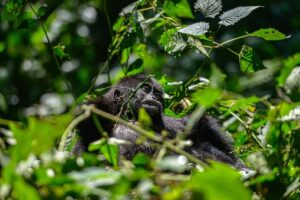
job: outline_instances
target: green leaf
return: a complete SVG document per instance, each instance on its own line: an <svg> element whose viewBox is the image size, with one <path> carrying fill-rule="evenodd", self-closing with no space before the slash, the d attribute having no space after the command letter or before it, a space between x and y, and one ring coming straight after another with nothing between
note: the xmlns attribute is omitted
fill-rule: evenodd
<svg viewBox="0 0 300 200"><path fill-rule="evenodd" d="M274 41L283 40L287 38L288 37L284 34L273 28L269 28L265 29L260 29L256 31L249 34L250 36L259 37L264 39L268 41Z"/></svg>
<svg viewBox="0 0 300 200"><path fill-rule="evenodd" d="M233 112L242 108L250 111L254 111L255 109L255 107L253 105L259 102L260 102L260 100L259 98L255 96L250 96L252 97L237 99L239 100L231 100L221 101L220 103L223 107L227 107L228 109L228 113L231 112Z"/></svg>
<svg viewBox="0 0 300 200"><path fill-rule="evenodd" d="M24 128L11 124L10 129L14 134L17 144L11 148L12 156L14 160L19 161L23 159L26 159L29 154L32 153L39 155L44 152L48 151L53 148L56 144L56 140L62 135L67 126L70 122L73 116L70 115L61 115L57 116L47 117L42 119L38 119L34 117L30 117L28 120L28 127Z"/></svg>
<svg viewBox="0 0 300 200"><path fill-rule="evenodd" d="M14 189L16 193L17 198L15 199L24 199L37 200L41 199L36 189L30 185L25 182L25 181L20 178L18 178L14 183Z"/></svg>
<svg viewBox="0 0 300 200"><path fill-rule="evenodd" d="M42 5L38 10L37 13L39 17L41 17L45 16L47 9L47 4Z"/></svg>
<svg viewBox="0 0 300 200"><path fill-rule="evenodd" d="M207 89L200 90L192 94L192 101L193 101L200 104L201 105L207 107L211 107L215 103L222 93L223 92L219 89L215 88L205 88Z"/></svg>
<svg viewBox="0 0 300 200"><path fill-rule="evenodd" d="M165 12L170 16L175 17L180 17L189 18L193 19L194 17L189 4L187 0L176 0L170 1L170 0L165 2L163 7Z"/></svg>
<svg viewBox="0 0 300 200"><path fill-rule="evenodd" d="M142 59L138 59L136 60L128 67L127 72L128 77L129 75L133 75L141 73L144 71L143 65L143 61Z"/></svg>
<svg viewBox="0 0 300 200"><path fill-rule="evenodd" d="M93 142L88 146L88 151L93 151L98 150L106 143L106 139L104 138L101 139Z"/></svg>
<svg viewBox="0 0 300 200"><path fill-rule="evenodd" d="M132 161L135 165L135 166L144 167L148 165L149 165L150 161L151 161L149 157L150 156L145 155L147 154L141 153L137 153L134 157Z"/></svg>
<svg viewBox="0 0 300 200"><path fill-rule="evenodd" d="M102 153L109 163L113 164L114 167L115 165L115 168L118 164L118 149L117 145L109 144L105 144L107 145L102 145L100 148L101 153Z"/></svg>
<svg viewBox="0 0 300 200"><path fill-rule="evenodd" d="M239 56L240 68L242 72L250 73L263 69L264 67L261 60L251 47L248 46L244 44L239 54Z"/></svg>
<svg viewBox="0 0 300 200"><path fill-rule="evenodd" d="M163 34L161 37L159 42L169 54L172 54L178 52L183 51L187 45L187 44L180 34L176 31L178 30L174 28L175 29L170 29L163 33Z"/></svg>
<svg viewBox="0 0 300 200"><path fill-rule="evenodd" d="M240 174L236 171L230 167L224 164L213 162L210 168L206 168L204 172L197 172L193 174L190 181L186 184L183 185L186 187L191 187L193 192L200 192L203 196L205 200L216 200L220 199L225 200L251 200L251 193L248 191L240 180Z"/></svg>
<svg viewBox="0 0 300 200"><path fill-rule="evenodd" d="M53 47L53 48L55 55L59 57L60 58L68 58L71 56L67 53L65 53L65 45L59 44Z"/></svg>
<svg viewBox="0 0 300 200"><path fill-rule="evenodd" d="M281 70L280 73L279 77L277 78L277 82L278 86L283 87L286 81L286 80L290 74L294 67L300 64L300 53L298 53L294 55L285 60L284 61L284 65Z"/></svg>
<svg viewBox="0 0 300 200"><path fill-rule="evenodd" d="M147 128L151 127L152 123L152 122L151 118L147 112L144 108L140 108L142 109L139 109L138 118L138 120L141 124L143 128Z"/></svg>

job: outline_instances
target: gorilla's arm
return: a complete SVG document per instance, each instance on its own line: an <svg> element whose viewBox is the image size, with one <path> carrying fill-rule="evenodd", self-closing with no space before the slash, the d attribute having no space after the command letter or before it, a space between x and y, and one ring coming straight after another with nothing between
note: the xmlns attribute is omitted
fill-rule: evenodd
<svg viewBox="0 0 300 200"><path fill-rule="evenodd" d="M233 139L221 131L221 129L217 122L217 120L212 117L204 115L200 119L193 127L191 132L188 137L190 139L193 141L193 146L189 148L193 155L197 157L202 160L206 160L208 159L215 160L227 163L232 165L238 168L244 168L245 166L242 161L238 158L234 152L233 143Z"/></svg>

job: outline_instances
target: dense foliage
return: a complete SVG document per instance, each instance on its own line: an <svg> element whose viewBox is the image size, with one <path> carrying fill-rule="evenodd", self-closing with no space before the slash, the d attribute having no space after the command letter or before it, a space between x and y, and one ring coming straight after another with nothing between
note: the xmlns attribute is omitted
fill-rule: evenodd
<svg viewBox="0 0 300 200"><path fill-rule="evenodd" d="M80 1L49 1L8 0L0 2L0 168L0 199L209 199L300 199L300 40L299 23L300 3L296 0L288 2L276 1L252 1L240 2L213 0L164 0L112 1L102 0ZM97 110L88 108L86 112L74 119L71 112L86 98L95 98L122 77L143 72L155 75L165 89L165 114L178 118L190 112L195 119L207 112L219 119L223 127L235 140L235 150L254 173L244 177L236 170L224 164L213 162L209 167L192 163L188 156L170 156L166 154L171 143L179 149L188 143L179 138L172 141L158 141L161 148L153 158L139 153L132 161L118 160L118 142L108 138L105 132L100 132L104 138L90 145L89 150L99 151L99 154L86 153L78 158L69 153L76 140L75 127L84 117L101 115ZM141 142L146 138L151 139L151 133L148 129L149 117L141 110L139 117L142 137Z"/></svg>

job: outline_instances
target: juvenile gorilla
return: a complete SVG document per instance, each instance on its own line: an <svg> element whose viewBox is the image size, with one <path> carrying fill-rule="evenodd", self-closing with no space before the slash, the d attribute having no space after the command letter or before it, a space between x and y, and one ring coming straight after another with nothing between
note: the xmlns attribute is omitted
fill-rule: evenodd
<svg viewBox="0 0 300 200"><path fill-rule="evenodd" d="M178 119L170 117L164 115L163 110L163 92L162 88L154 78L148 78L140 74L134 76L126 77L121 80L104 95L93 101L87 102L89 104L93 104L98 108L112 114L121 116L122 118L133 119L132 123L136 122L138 112L140 108L144 108L152 119L153 129L158 135L164 130L169 133L168 137L171 139L176 137L177 134L183 134L186 125L190 117L188 116ZM209 159L227 163L239 169L244 168L244 165L238 157L233 152L232 140L222 133L214 118L207 116L203 116L200 120L195 123L190 133L186 133L185 138L191 140L193 144L185 149L185 150L199 159L205 161ZM120 139L129 141L131 144L123 144L119 146L120 155L128 159L132 159L136 153L141 152L152 155L156 152L156 148L148 142L141 144L135 144L140 135L126 126L107 121L101 118L101 123L109 134L110 137L114 137ZM80 137L80 141L74 146L74 152L79 153L87 150L88 145L92 142L99 139L100 135L97 130L92 120L88 119L78 126Z"/></svg>

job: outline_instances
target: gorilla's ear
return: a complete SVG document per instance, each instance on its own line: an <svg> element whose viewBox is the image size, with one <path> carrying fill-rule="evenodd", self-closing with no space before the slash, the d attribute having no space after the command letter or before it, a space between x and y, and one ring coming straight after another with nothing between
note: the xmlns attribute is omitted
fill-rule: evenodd
<svg viewBox="0 0 300 200"><path fill-rule="evenodd" d="M114 96L114 101L119 102L122 100L121 95L122 97L122 93L119 89L115 89L114 91L113 98Z"/></svg>

